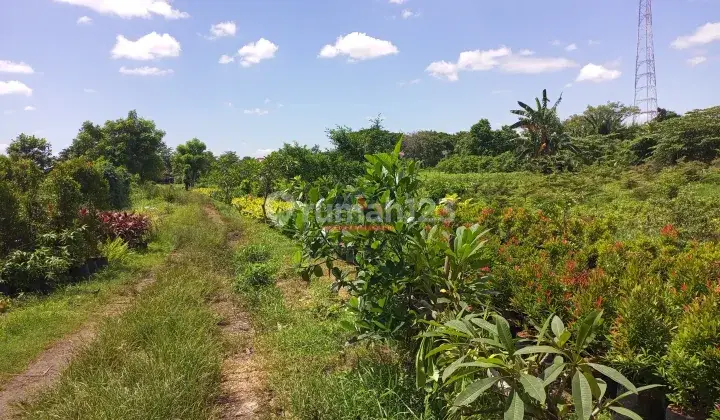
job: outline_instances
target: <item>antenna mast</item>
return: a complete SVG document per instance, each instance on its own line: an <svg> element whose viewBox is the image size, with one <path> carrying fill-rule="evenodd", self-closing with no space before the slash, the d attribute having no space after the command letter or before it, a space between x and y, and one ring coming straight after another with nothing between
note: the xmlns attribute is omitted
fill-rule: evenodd
<svg viewBox="0 0 720 420"><path fill-rule="evenodd" d="M656 117L658 107L657 96L654 45L652 23L652 0L639 0L638 25L638 37L636 63L634 104L641 112L634 116L634 122L641 123L650 121Z"/></svg>

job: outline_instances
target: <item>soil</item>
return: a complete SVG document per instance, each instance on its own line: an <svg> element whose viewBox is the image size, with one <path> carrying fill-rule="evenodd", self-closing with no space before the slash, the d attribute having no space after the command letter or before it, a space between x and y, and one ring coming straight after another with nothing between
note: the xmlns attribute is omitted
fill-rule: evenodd
<svg viewBox="0 0 720 420"><path fill-rule="evenodd" d="M0 395L0 418L9 418L13 411L13 406L27 400L40 391L52 386L60 379L61 374L76 354L93 341L103 320L120 315L130 308L135 300L136 296L144 290L154 282L154 278L149 277L139 280L128 293L117 297L101 308L99 312L89 317L90 321L82 325L77 331L62 338L54 343L34 360L23 373L16 375L1 388Z"/></svg>
<svg viewBox="0 0 720 420"><path fill-rule="evenodd" d="M263 370L259 356L255 353L253 343L254 333L249 315L245 312L233 293L229 289L229 284L227 290L219 292L212 303L212 307L219 318L218 324L228 344L230 349L223 363L222 371L221 394L217 402L217 417L221 419L253 419L264 418L271 404L272 396L266 385L266 374ZM204 208L208 217L216 223L225 225L223 218L212 205L208 205ZM239 231L231 231L227 233L226 240L229 247L234 248L240 243L242 236Z"/></svg>

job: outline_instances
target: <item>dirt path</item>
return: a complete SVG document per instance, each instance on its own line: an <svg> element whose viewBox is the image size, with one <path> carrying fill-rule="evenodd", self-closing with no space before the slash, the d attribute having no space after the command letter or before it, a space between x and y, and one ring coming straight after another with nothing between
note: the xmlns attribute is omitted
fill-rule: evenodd
<svg viewBox="0 0 720 420"><path fill-rule="evenodd" d="M254 419L261 418L267 411L271 397L265 382L265 373L261 370L258 356L254 353L253 344L254 333L249 316L242 308L236 297L227 285L227 289L218 294L212 304L212 308L220 318L219 324L226 339L230 346L230 351L223 363L222 372L221 394L217 402L218 418L223 419ZM219 224L225 225L225 221L215 208L209 205L204 208L206 213L210 219ZM228 247L235 248L241 240L241 234L237 231L230 231L227 235Z"/></svg>
<svg viewBox="0 0 720 420"><path fill-rule="evenodd" d="M80 350L93 341L103 320L120 315L130 308L135 300L136 296L153 283L155 278L147 277L137 282L127 293L112 299L109 303L103 306L98 313L92 315L91 319L74 332L62 338L40 354L28 367L23 373L16 375L0 389L0 418L9 418L13 411L13 405L21 403L34 395L41 390L51 386L59 380L61 374Z"/></svg>

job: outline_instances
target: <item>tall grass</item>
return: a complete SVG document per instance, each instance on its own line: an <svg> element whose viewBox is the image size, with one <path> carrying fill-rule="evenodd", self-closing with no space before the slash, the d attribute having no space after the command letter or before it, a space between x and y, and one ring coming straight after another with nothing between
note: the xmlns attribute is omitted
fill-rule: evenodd
<svg viewBox="0 0 720 420"><path fill-rule="evenodd" d="M315 281L307 287L294 273L290 259L296 248L290 239L264 225L241 217L229 207L220 207L226 217L242 234L243 242L238 253L243 253L242 246L259 245L271 252L271 262L280 268L275 277L282 283L263 286L246 283L240 275L236 281L236 288L247 303L256 329L255 345L267 369L269 384L279 407L274 408L292 418L309 419L402 419L429 418L423 412L422 396L415 391L414 382L398 350L389 345L370 345L366 343L346 346L349 335L341 326L341 321L349 319L336 295L330 292L327 281ZM243 267L239 266L238 273L242 273Z"/></svg>
<svg viewBox="0 0 720 420"><path fill-rule="evenodd" d="M224 247L224 230L206 218L198 202L179 208L163 222L159 236L176 246L173 254L155 274L156 282L139 297L134 307L122 316L104 325L96 341L76 358L55 388L43 394L26 409L25 416L32 419L69 418L96 419L202 419L211 416L220 380L220 368L223 355L222 342L215 316L208 307L208 299L228 277L223 268L229 266L229 256Z"/></svg>

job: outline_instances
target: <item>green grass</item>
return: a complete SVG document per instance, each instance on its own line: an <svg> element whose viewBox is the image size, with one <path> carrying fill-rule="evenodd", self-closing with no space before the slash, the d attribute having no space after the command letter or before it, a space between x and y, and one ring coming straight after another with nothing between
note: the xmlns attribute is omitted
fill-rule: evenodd
<svg viewBox="0 0 720 420"><path fill-rule="evenodd" d="M25 408L24 417L34 419L80 418L87 419L204 419L213 415L213 405L218 393L223 355L223 341L217 323L217 318L208 305L209 299L230 278L224 267L231 266L231 256L225 245L225 230L206 217L199 201L191 200L191 204L179 206L163 223L159 232L161 240L172 244L176 251L155 272L156 282L141 294L132 308L122 316L104 323L95 342L77 356L56 386L42 394Z"/></svg>
<svg viewBox="0 0 720 420"><path fill-rule="evenodd" d="M422 396L414 390L414 381L401 353L391 346L365 343L345 346L349 334L339 326L341 321L349 319L338 297L330 291L328 281L316 280L308 286L295 275L290 260L297 247L290 239L262 224L242 217L229 207L219 207L232 226L241 231L243 240L242 246L259 245L271 251L271 262L279 267L276 277L281 285L257 286L242 282L240 275L236 281L236 289L247 303L256 330L255 345L268 372L269 385L279 407L274 407L291 418L310 419L403 419L424 418ZM244 267L238 266L238 274Z"/></svg>

